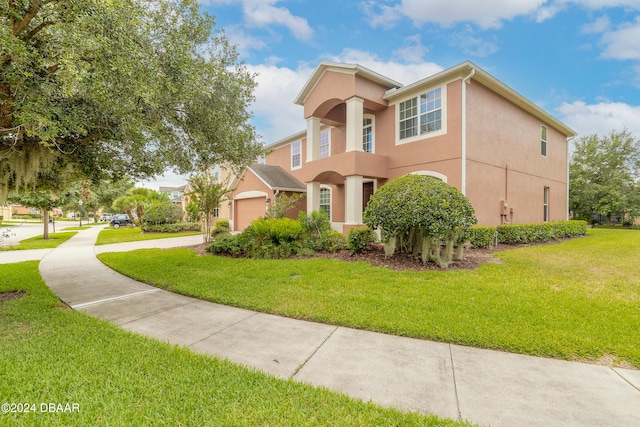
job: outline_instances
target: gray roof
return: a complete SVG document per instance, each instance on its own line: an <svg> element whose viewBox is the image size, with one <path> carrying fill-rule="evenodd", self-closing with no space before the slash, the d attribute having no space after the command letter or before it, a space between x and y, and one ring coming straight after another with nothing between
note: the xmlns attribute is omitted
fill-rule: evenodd
<svg viewBox="0 0 640 427"><path fill-rule="evenodd" d="M299 191L301 192L306 191L306 185L301 182L289 173L279 166L259 164L254 164L248 168L272 190L291 191Z"/></svg>

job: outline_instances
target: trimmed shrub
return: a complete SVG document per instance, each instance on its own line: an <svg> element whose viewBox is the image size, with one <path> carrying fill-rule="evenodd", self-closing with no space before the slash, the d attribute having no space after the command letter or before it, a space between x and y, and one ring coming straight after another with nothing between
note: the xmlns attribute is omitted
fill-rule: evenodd
<svg viewBox="0 0 640 427"><path fill-rule="evenodd" d="M250 243L251 241L250 233L243 233L236 235L232 235L229 233L221 233L216 237L212 243L205 248L206 251L216 254L226 254L234 256L244 256L251 253Z"/></svg>
<svg viewBox="0 0 640 427"><path fill-rule="evenodd" d="M549 223L525 224L505 224L497 227L498 237L498 242L506 244L525 244L537 242L543 242L556 239L585 235L587 231L587 222L579 220L564 221Z"/></svg>
<svg viewBox="0 0 640 427"><path fill-rule="evenodd" d="M348 235L347 242L352 255L362 251L363 250L368 247L371 243L375 242L377 237L375 231L366 225L365 227L355 227L350 229Z"/></svg>
<svg viewBox="0 0 640 427"><path fill-rule="evenodd" d="M229 221L228 219L224 219L216 221L215 225L216 229L223 229L230 230L230 226Z"/></svg>
<svg viewBox="0 0 640 427"><path fill-rule="evenodd" d="M330 252L336 252L347 248L347 239L344 234L334 230L330 230L321 235L321 249Z"/></svg>
<svg viewBox="0 0 640 427"><path fill-rule="evenodd" d="M473 248L488 248L493 246L495 242L496 234L496 227L488 226L472 226L467 231L465 240L469 242Z"/></svg>
<svg viewBox="0 0 640 427"><path fill-rule="evenodd" d="M229 220L224 219L226 220L220 220L216 221L215 227L211 232L210 236L215 238L215 237L221 234L230 232L230 227Z"/></svg>
<svg viewBox="0 0 640 427"><path fill-rule="evenodd" d="M391 256L397 251L422 255L423 262L433 261L445 269L453 259L454 251L457 244L456 258L462 258L462 241L467 229L477 222L472 205L460 191L436 178L411 174L390 181L372 195L363 215L363 222L373 229L380 227L386 255Z"/></svg>
<svg viewBox="0 0 640 427"><path fill-rule="evenodd" d="M194 232L201 231L201 223L181 222L177 223L169 224L151 224L143 223L141 229L145 232L175 233L186 232Z"/></svg>
<svg viewBox="0 0 640 427"><path fill-rule="evenodd" d="M144 215L142 217L142 223L145 224L155 225L164 224L173 224L182 220L184 214L181 207L172 203L164 203L158 204L146 208Z"/></svg>

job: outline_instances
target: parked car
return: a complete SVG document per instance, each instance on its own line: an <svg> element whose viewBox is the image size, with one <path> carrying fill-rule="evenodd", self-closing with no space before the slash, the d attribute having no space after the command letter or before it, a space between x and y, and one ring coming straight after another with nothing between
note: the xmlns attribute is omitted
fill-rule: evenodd
<svg viewBox="0 0 640 427"><path fill-rule="evenodd" d="M112 218L109 224L111 226L115 229L116 229L120 228L120 226L132 225L133 223L132 221L127 214L117 214L112 217Z"/></svg>
<svg viewBox="0 0 640 427"><path fill-rule="evenodd" d="M113 218L113 214L109 213L103 213L100 218L101 223L103 220L104 222L109 221Z"/></svg>

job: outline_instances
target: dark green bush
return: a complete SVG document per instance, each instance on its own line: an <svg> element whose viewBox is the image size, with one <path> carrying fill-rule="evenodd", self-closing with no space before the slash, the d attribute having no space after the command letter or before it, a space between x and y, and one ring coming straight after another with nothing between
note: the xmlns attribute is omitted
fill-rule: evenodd
<svg viewBox="0 0 640 427"><path fill-rule="evenodd" d="M491 247L495 244L496 232L496 227L488 226L473 226L468 229L466 236L466 240L470 242L472 248L487 248Z"/></svg>
<svg viewBox="0 0 640 427"><path fill-rule="evenodd" d="M587 230L587 225L586 221L578 220L565 221L549 223L525 224L505 224L497 227L498 237L498 242L508 244L525 244L537 242L543 242L556 239L585 235Z"/></svg>
<svg viewBox="0 0 640 427"><path fill-rule="evenodd" d="M390 181L372 195L363 215L363 222L373 229L380 228L387 256L392 256L395 251L422 254L422 262L435 261L440 267L446 267L452 261L457 244L456 258L462 258L462 247L461 242L467 229L477 222L472 205L460 191L436 178L411 174Z"/></svg>
<svg viewBox="0 0 640 427"><path fill-rule="evenodd" d="M253 221L250 226L258 240L264 240L269 239L276 245L283 243L296 241L300 239L303 233L303 228L299 221L284 217L285 218L265 219L258 219Z"/></svg>
<svg viewBox="0 0 640 427"><path fill-rule="evenodd" d="M321 249L330 252L336 252L347 248L347 239L344 234L334 230L329 230L322 234L321 239Z"/></svg>
<svg viewBox="0 0 640 427"><path fill-rule="evenodd" d="M251 250L251 238L248 233L241 233L237 235L232 235L229 233L220 233L210 245L205 248L206 251L216 254L226 254L234 256L245 256L250 254Z"/></svg>
<svg viewBox="0 0 640 427"><path fill-rule="evenodd" d="M230 226L229 221L228 219L224 219L216 221L215 226L218 229L223 229L230 230Z"/></svg>
<svg viewBox="0 0 640 427"><path fill-rule="evenodd" d="M176 223L182 220L184 214L181 207L172 203L164 203L151 206L145 209L144 215L142 217L142 223L151 225L170 224Z"/></svg>
<svg viewBox="0 0 640 427"><path fill-rule="evenodd" d="M352 255L362 251L366 248L372 243L376 241L377 237L374 230L367 226L361 227L355 227L350 229L348 235L347 242Z"/></svg>
<svg viewBox="0 0 640 427"><path fill-rule="evenodd" d="M211 237L215 237L221 234L225 233L229 233L230 229L230 227L229 220L223 219L225 220L220 220L216 221L215 226L215 227L211 232Z"/></svg>
<svg viewBox="0 0 640 427"><path fill-rule="evenodd" d="M179 222L180 223L166 224L151 224L143 223L141 229L145 232L175 233L186 232L194 232L201 231L201 223Z"/></svg>

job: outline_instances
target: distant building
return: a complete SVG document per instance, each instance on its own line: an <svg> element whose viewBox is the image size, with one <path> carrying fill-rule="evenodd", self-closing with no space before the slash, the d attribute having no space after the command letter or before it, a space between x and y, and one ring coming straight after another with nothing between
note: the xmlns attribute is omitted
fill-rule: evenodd
<svg viewBox="0 0 640 427"><path fill-rule="evenodd" d="M163 186L159 187L159 193L163 193L168 195L172 203L177 204L182 206L184 192L186 185L181 185L183 186L175 187Z"/></svg>

